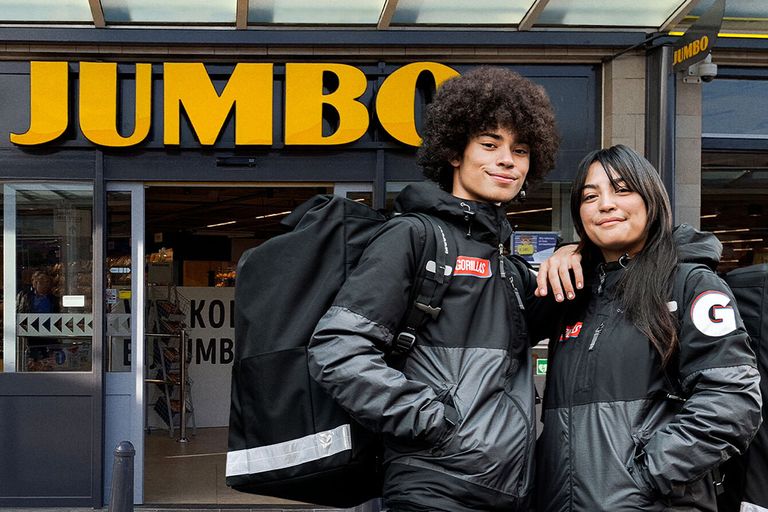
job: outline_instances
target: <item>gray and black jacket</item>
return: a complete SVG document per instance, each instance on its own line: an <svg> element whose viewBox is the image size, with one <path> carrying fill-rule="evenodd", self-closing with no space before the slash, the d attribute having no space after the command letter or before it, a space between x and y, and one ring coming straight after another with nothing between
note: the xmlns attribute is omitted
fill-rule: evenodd
<svg viewBox="0 0 768 512"><path fill-rule="evenodd" d="M761 398L754 354L729 288L709 268L699 268L688 273L681 299L673 295L670 310L678 309L680 343L677 358L663 372L658 354L645 336L626 319L615 297L615 286L622 273L633 269L609 263L598 274L584 303L570 305L561 335L551 340L543 416L544 428L537 447L537 512L574 511L717 511L712 470L731 456L745 449L761 423ZM675 232L682 261L717 263L721 246L713 235L706 237L687 226Z"/></svg>
<svg viewBox="0 0 768 512"><path fill-rule="evenodd" d="M422 212L441 219L458 247L458 262L449 262L455 269L442 303L442 311L437 320L427 322L419 332L417 344L397 370L386 363L384 353L390 346L409 304L409 296L425 242L424 233L408 216L393 219L373 238L358 265L340 291L332 306L318 324L309 349L309 369L315 380L364 426L384 435L384 503L399 511L525 511L533 475L534 421L534 393L529 345L523 308L532 301L536 278L523 266L500 257L499 246L512 234L503 207L459 199L427 182L407 187L399 196L396 207L403 212ZM506 261L504 271L500 272L500 261Z"/></svg>

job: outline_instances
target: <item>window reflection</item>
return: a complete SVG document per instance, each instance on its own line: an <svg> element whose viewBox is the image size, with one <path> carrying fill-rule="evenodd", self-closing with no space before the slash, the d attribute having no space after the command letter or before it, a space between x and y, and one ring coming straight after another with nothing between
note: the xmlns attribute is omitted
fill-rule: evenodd
<svg viewBox="0 0 768 512"><path fill-rule="evenodd" d="M107 231L105 277L104 282L106 287L105 300L107 346L107 369L111 372L129 372L131 368L131 279L131 195L127 192L107 192Z"/></svg>
<svg viewBox="0 0 768 512"><path fill-rule="evenodd" d="M3 243L15 245L15 250L6 250L5 267L15 266L15 339L9 340L15 347L15 369L21 372L54 371L90 371L92 366L92 340L93 328L92 303L92 192L90 187L79 185L63 185L55 186L31 185L5 185L4 221L7 225ZM9 341L6 337L6 355Z"/></svg>
<svg viewBox="0 0 768 512"><path fill-rule="evenodd" d="M768 95L768 81L758 80L727 79L719 78L702 88L702 132L705 137L740 138L750 139L761 138L768 138L768 104L764 100Z"/></svg>
<svg viewBox="0 0 768 512"><path fill-rule="evenodd" d="M0 21L23 22L47 22L51 21L68 22L84 22L89 23L93 20L89 5L87 0L3 0L0 4Z"/></svg>
<svg viewBox="0 0 768 512"><path fill-rule="evenodd" d="M765 155L760 153L731 152L704 152L702 156L701 217L701 229L715 233L723 245L723 251L718 271L727 272L733 269L768 262L768 232L766 200L768 196L768 168L765 164Z"/></svg>

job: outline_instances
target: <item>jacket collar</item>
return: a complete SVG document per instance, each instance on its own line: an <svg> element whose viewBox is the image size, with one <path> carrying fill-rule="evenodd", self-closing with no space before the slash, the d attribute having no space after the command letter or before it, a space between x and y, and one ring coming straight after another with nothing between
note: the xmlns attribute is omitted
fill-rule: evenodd
<svg viewBox="0 0 768 512"><path fill-rule="evenodd" d="M506 242L512 233L512 229L507 219L505 207L483 202L472 201L458 198L444 191L432 182L422 182L409 185L399 194L395 202L395 212L402 213L418 212L433 215L457 225L473 239L494 245Z"/></svg>

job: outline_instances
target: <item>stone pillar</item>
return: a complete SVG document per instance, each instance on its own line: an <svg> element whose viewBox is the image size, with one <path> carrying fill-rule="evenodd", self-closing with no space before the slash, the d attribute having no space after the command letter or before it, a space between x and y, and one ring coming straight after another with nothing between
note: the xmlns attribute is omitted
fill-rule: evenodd
<svg viewBox="0 0 768 512"><path fill-rule="evenodd" d="M701 165L702 101L701 90L702 84L687 84L682 82L682 77L678 76L676 80L675 157L675 204L673 205L676 224L685 223L700 228L701 200Z"/></svg>
<svg viewBox="0 0 768 512"><path fill-rule="evenodd" d="M629 54L620 56L604 65L603 70L603 117L602 144L604 148L617 144L624 144L643 154L645 149L645 126L646 106L645 99L646 77L646 60L645 55L634 55Z"/></svg>

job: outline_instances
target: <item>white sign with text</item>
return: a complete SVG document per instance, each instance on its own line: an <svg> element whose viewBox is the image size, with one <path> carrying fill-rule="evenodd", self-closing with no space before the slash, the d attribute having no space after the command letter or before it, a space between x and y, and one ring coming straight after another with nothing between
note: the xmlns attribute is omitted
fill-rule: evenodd
<svg viewBox="0 0 768 512"><path fill-rule="evenodd" d="M178 292L184 305L183 309L186 316L185 323L191 350L191 362L189 366L189 375L192 382L191 391L193 404L195 409L195 422L197 427L217 427L228 426L230 401L231 371L234 355L234 287L179 287ZM153 412L150 416L150 426L158 428L166 428L164 424Z"/></svg>

